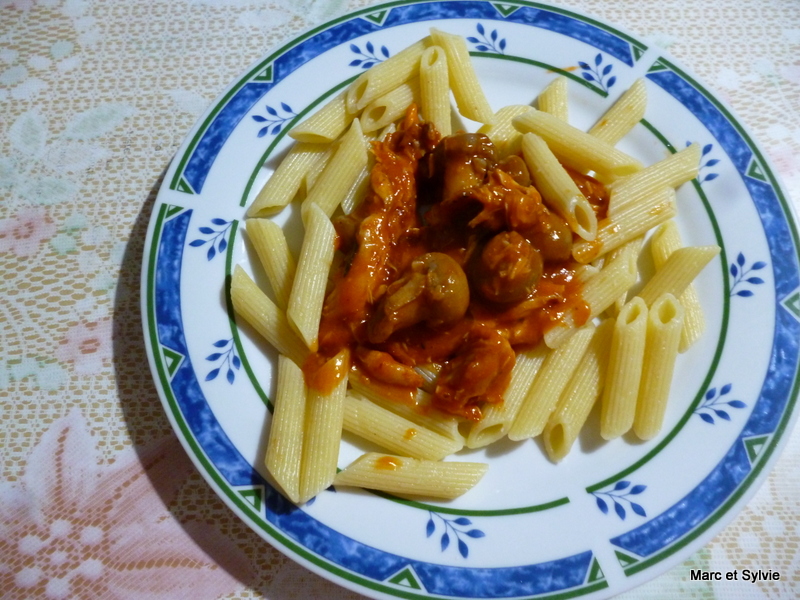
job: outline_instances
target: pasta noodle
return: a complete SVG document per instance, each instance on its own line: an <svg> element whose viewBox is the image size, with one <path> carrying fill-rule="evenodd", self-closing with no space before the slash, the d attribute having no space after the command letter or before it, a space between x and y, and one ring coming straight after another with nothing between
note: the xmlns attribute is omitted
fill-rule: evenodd
<svg viewBox="0 0 800 600"><path fill-rule="evenodd" d="M614 146L619 141L644 117L647 100L646 89L644 79L638 79L613 105L589 131L589 134Z"/></svg>
<svg viewBox="0 0 800 600"><path fill-rule="evenodd" d="M458 107L460 114L468 119L482 123L492 123L494 116L494 112L491 108L475 73L464 38L456 35L443 32L435 29L431 29L431 37L434 43L443 48L447 59L450 85Z"/></svg>
<svg viewBox="0 0 800 600"><path fill-rule="evenodd" d="M609 352L609 363L607 369L607 381L604 387L601 408L600 435L607 440L614 439L629 431L633 424L636 409L644 355L648 310L643 300L635 296L631 301L624 305L615 320Z"/></svg>
<svg viewBox="0 0 800 600"><path fill-rule="evenodd" d="M265 466L293 502L300 502L300 479L305 421L306 399L307 391L302 370L290 359L280 354L278 361L277 393L274 403L274 409L265 461Z"/></svg>
<svg viewBox="0 0 800 600"><path fill-rule="evenodd" d="M296 262L289 249L283 230L270 219L256 218L247 221L247 231L249 238L255 249L261 264L264 269L276 298L276 305L284 311L287 307L296 269Z"/></svg>
<svg viewBox="0 0 800 600"><path fill-rule="evenodd" d="M523 154L535 185L548 205L566 220L573 232L585 240L594 240L597 234L597 220L593 208L542 138L532 133L523 134L522 147Z"/></svg>
<svg viewBox="0 0 800 600"><path fill-rule="evenodd" d="M458 497L474 486L483 476L488 468L485 463L432 461L378 453L366 453L339 473L334 480L335 486L353 486L393 493L403 496L415 496L448 499Z"/></svg>
<svg viewBox="0 0 800 600"><path fill-rule="evenodd" d="M312 352L317 350L317 338L328 275L334 257L335 229L323 211L315 204L311 204L306 214L306 232L289 300L286 314L289 321Z"/></svg>
<svg viewBox="0 0 800 600"><path fill-rule="evenodd" d="M443 49L438 46L432 46L423 52L420 64L420 94L421 110L427 121L432 123L443 137L451 134L451 114L449 80L449 73L446 55Z"/></svg>
<svg viewBox="0 0 800 600"><path fill-rule="evenodd" d="M689 285L679 296L679 300L684 310L684 320L679 351L684 352L701 337L705 329L705 319L698 295L693 284ZM674 220L670 220L659 227L651 238L651 248L655 269L662 268L672 253L683 245Z"/></svg>
<svg viewBox="0 0 800 600"><path fill-rule="evenodd" d="M594 172L599 180L606 183L637 172L643 168L639 162L611 145L574 127L555 116L535 109L530 108L527 112L514 118L512 123L521 133L534 133L544 139L550 149L564 165L582 173Z"/></svg>
<svg viewBox="0 0 800 600"><path fill-rule="evenodd" d="M549 419L542 435L545 448L548 455L553 461L559 461L564 458L571 448L590 413L602 390L606 374L608 358L607 348L613 328L613 320L605 319L595 330L581 362L581 368L577 369L560 396L557 407Z"/></svg>
<svg viewBox="0 0 800 600"><path fill-rule="evenodd" d="M678 348L683 320L683 308L672 294L665 293L654 301L648 313L646 341L641 378L641 386L634 419L633 428L639 438L645 440L653 438L661 428L664 416Z"/></svg>
<svg viewBox="0 0 800 600"><path fill-rule="evenodd" d="M567 80L564 76L559 76L548 85L539 96L537 102L539 110L553 115L563 121L568 122L567 84Z"/></svg>

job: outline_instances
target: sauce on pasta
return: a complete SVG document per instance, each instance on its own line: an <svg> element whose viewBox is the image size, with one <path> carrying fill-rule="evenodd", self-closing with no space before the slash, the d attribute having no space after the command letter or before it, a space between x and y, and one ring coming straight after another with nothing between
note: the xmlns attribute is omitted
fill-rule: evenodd
<svg viewBox="0 0 800 600"><path fill-rule="evenodd" d="M319 334L319 351L311 356L304 369L309 387L331 390L343 372L330 362L346 348L350 352L353 375L381 389L382 394L412 404L418 388L428 384L416 367L439 373L432 387L432 408L473 421L480 420L482 404L501 402L519 350L537 345L546 331L560 321L567 310L577 314L577 326L590 315L574 271L578 265L571 259L572 233L564 220L547 208L532 183L523 160L515 155L499 161L490 140L482 134L458 134L442 138L433 126L420 120L412 105L398 131L371 145L376 160L367 197L351 214L334 219L342 262L333 275L332 285L324 303ZM601 218L608 203L604 186L590 177L570 172Z"/></svg>

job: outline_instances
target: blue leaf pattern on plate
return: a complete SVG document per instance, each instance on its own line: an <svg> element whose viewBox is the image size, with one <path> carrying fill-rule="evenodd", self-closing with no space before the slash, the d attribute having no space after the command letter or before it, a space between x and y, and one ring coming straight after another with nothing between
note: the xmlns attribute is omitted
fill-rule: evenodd
<svg viewBox="0 0 800 600"><path fill-rule="evenodd" d="M616 82L616 76L612 75L608 77L613 69L613 65L610 63L602 67L604 59L602 53L599 53L594 57L593 65L579 60L578 65L581 70L581 75L587 82L596 83L606 93Z"/></svg>
<svg viewBox="0 0 800 600"><path fill-rule="evenodd" d="M365 44L363 52L361 47L352 42L349 46L350 50L355 54L360 57L351 61L347 66L355 67L359 67L363 69L367 69L378 63L382 62L391 56L389 50L385 45L380 47L379 53L377 52L373 43L369 41Z"/></svg>
<svg viewBox="0 0 800 600"><path fill-rule="evenodd" d="M763 261L756 261L748 267L746 258L741 251L737 256L736 261L730 265L729 272L733 278L733 282L729 294L730 296L749 297L753 296L754 292L746 287L749 285L761 285L765 283L764 279L756 275L750 275L754 271L758 271L764 269L768 264Z"/></svg>
<svg viewBox="0 0 800 600"><path fill-rule="evenodd" d="M732 388L732 384L728 383L718 389L714 387L710 388L706 393L702 403L693 412L697 415L705 422L712 425L716 424L715 417L727 421L731 421L731 417L728 411L723 407L728 407L737 409L741 409L747 406L743 401L735 399L730 400L726 398Z"/></svg>
<svg viewBox="0 0 800 600"><path fill-rule="evenodd" d="M596 505L603 514L609 514L609 502L613 506L615 514L622 520L625 520L628 514L626 509L629 509L639 516L643 517L647 516L646 512L642 505L634 501L629 497L641 495L648 487L642 484L632 485L630 481L624 480L616 482L611 490L607 491L590 492L595 499Z"/></svg>
<svg viewBox="0 0 800 600"><path fill-rule="evenodd" d="M214 227L204 226L198 228L198 230L205 238L200 237L189 242L189 246L194 247L201 247L208 244L206 256L208 261L211 261L217 254L221 254L227 249L228 243L226 236L233 222L218 218L211 219L211 224L220 229L215 229Z"/></svg>
<svg viewBox="0 0 800 600"><path fill-rule="evenodd" d="M475 45L475 49L482 52L490 52L503 55L506 47L506 38L500 38L497 29L493 30L487 36L485 27L480 22L475 27L481 37L470 36L465 39Z"/></svg>
<svg viewBox="0 0 800 600"><path fill-rule="evenodd" d="M257 137L263 137L267 135L277 135L282 129L287 122L297 115L289 105L284 102L279 102L280 106L281 112L269 105L264 105L268 116L256 115L251 116L254 122L264 125L257 131Z"/></svg>
<svg viewBox="0 0 800 600"><path fill-rule="evenodd" d="M215 352L207 356L206 360L217 365L214 369L207 374L205 381L210 381L216 379L224 369L226 378L229 384L233 384L235 380L235 373L234 369L238 371L241 366L241 360L236 353L233 338L218 340L212 344L214 348L221 350L220 352Z"/></svg>
<svg viewBox="0 0 800 600"><path fill-rule="evenodd" d="M426 537L431 538L436 532L440 525L444 528L439 539L440 548L443 553L450 547L451 537L455 539L457 548L460 555L465 559L469 557L469 547L462 535L473 539L477 539L485 537L485 533L481 530L472 527L472 521L465 517L459 517L455 519L449 519L433 511L429 511L429 517L426 524Z"/></svg>
<svg viewBox="0 0 800 600"><path fill-rule="evenodd" d="M701 152L701 157L699 167L698 180L701 184L715 179L720 175L715 172L709 172L706 170L720 163L719 159L707 157L712 152L714 144L709 143L704 145ZM692 142L686 141L686 147L690 146Z"/></svg>

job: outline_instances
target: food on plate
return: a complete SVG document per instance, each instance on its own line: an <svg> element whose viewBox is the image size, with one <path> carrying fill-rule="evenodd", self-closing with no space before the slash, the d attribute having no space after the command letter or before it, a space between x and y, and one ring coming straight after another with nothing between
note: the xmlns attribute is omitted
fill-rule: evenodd
<svg viewBox="0 0 800 600"><path fill-rule="evenodd" d="M675 188L697 176L700 152L695 144L647 168L614 146L642 117L647 103L644 82L636 82L587 134L568 123L567 79L556 77L539 96L538 107L515 105L492 110L481 88L462 37L432 29L431 35L363 73L343 92L289 132L296 142L248 209L247 229L272 289L274 300L238 265L230 281L234 310L279 351L278 385L265 465L290 499L302 504L330 485L366 487L400 495L452 498L467 492L482 477L486 465L444 460L464 447L481 448L505 436L517 441L541 435L548 455L554 462L565 458L596 402L602 402L601 434L610 440L631 430L644 440L655 436L662 425L674 362L702 333L702 310L690 283L720 250L715 246L683 248L672 221L676 213ZM272 216L298 198L305 234L296 262ZM388 453L368 453L337 475L337 458L343 430L379 446ZM636 265L644 236L656 227L655 273L631 299L628 293L642 277ZM479 123L474 132L452 127L454 114Z"/></svg>

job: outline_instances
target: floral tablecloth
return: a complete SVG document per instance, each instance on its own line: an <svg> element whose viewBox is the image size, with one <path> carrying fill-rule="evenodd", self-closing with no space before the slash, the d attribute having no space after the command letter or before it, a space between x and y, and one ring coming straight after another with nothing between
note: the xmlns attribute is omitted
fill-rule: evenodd
<svg viewBox="0 0 800 600"><path fill-rule="evenodd" d="M373 3L361 0L0 0L0 465L0 595L4 598L270 598L359 598L304 570L265 543L224 506L194 469L172 433L152 383L143 345L138 289L145 232L163 172L192 124L217 94L257 57L302 31L343 12ZM559 3L617 25L670 51L727 101L760 142L778 170L796 207L800 204L800 3L796 0L584 0ZM800 431L795 431L771 475L752 501L715 539L682 565L625 596L631 598L796 598L800 593ZM690 570L770 569L780 574L779 581L691 581Z"/></svg>

